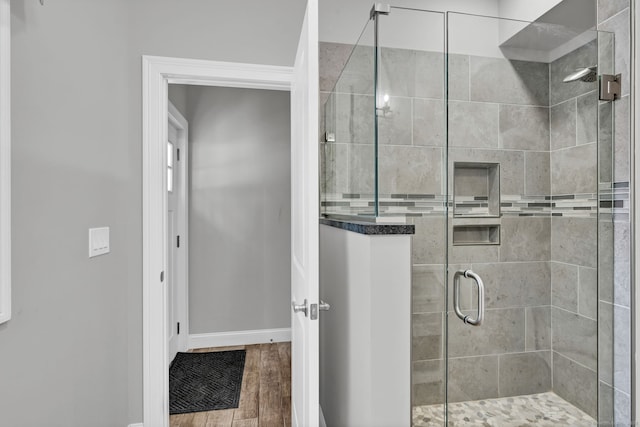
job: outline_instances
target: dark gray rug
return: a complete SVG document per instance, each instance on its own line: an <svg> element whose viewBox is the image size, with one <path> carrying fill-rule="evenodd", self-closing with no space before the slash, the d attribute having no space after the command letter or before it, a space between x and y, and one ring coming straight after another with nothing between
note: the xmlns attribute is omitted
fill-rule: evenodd
<svg viewBox="0 0 640 427"><path fill-rule="evenodd" d="M202 353L178 353L170 365L169 376L170 414L177 414L226 409L237 408L239 403L246 354L245 350Z"/></svg>

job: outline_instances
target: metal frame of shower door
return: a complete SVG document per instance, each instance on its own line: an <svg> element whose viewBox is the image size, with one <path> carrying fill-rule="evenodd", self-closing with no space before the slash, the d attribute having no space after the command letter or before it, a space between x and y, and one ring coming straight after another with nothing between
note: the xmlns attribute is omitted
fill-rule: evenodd
<svg viewBox="0 0 640 427"><path fill-rule="evenodd" d="M444 323L443 327L444 341L443 355L444 359L444 425L447 426L449 422L448 400L449 390L449 317L448 313L449 301L449 239L449 168L449 87L448 71L449 51L449 22L450 12L446 11L444 17L444 59L443 64L444 86L443 90L444 112L444 143L444 167L445 171L444 175L445 211L445 246L444 291L445 295L444 308Z"/></svg>

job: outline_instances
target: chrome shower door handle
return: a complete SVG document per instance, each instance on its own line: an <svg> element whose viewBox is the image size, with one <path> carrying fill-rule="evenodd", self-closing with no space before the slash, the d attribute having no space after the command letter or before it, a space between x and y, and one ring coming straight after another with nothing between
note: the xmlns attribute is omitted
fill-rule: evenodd
<svg viewBox="0 0 640 427"><path fill-rule="evenodd" d="M465 320L465 323L475 326L481 325L484 315L484 285L482 280L479 275L470 270L466 270L463 275L467 278L472 278L475 282L477 286L478 291L477 314L475 319L471 318L468 315Z"/></svg>
<svg viewBox="0 0 640 427"><path fill-rule="evenodd" d="M456 315L466 324L477 326L481 325L484 315L484 285L482 279L477 274L470 270L459 270L454 274L453 285L453 302ZM459 305L460 295L460 276L464 276L466 278L472 278L477 286L478 292L477 312L475 318L464 314L461 310Z"/></svg>
<svg viewBox="0 0 640 427"><path fill-rule="evenodd" d="M454 310L457 316L466 323L466 317L462 312L460 308L459 302L460 298L460 276L463 276L465 273L465 271L458 271L454 274L453 283L453 300Z"/></svg>

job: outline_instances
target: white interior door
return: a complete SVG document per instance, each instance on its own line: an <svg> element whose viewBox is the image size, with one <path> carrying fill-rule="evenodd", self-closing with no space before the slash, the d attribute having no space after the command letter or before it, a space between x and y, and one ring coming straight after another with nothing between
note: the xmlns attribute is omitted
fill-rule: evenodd
<svg viewBox="0 0 640 427"><path fill-rule="evenodd" d="M167 189L168 193L167 232L167 255L168 261L166 274L167 296L167 317L168 345L168 361L171 362L175 356L178 350L178 309L177 304L178 300L177 289L177 249L178 231L179 187L176 183L176 176L179 163L177 162L178 140L178 131L174 125L169 122L168 127L167 156Z"/></svg>
<svg viewBox="0 0 640 427"><path fill-rule="evenodd" d="M291 158L292 223L291 227L292 249L292 305L297 305L306 311L292 312L292 426L315 427L319 425L319 323L317 319L317 309L319 301L319 237L318 124L318 0L308 0L306 13L300 37L294 68L291 96L292 149Z"/></svg>
<svg viewBox="0 0 640 427"><path fill-rule="evenodd" d="M168 362L172 361L178 351L186 351L188 343L188 277L187 266L188 248L186 243L187 229L187 198L188 138L188 122L170 102L168 111L167 154L167 188L168 192L167 205L167 325L168 337Z"/></svg>

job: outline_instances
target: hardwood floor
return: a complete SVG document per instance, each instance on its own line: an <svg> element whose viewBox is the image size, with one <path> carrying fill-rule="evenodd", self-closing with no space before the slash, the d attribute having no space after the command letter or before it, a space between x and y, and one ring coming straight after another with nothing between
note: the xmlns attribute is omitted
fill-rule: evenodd
<svg viewBox="0 0 640 427"><path fill-rule="evenodd" d="M291 423L291 352L290 343L275 343L269 344L198 349L191 351L200 352L223 351L245 349L246 355L239 408L233 409L174 415L170 415L170 427L290 427Z"/></svg>

